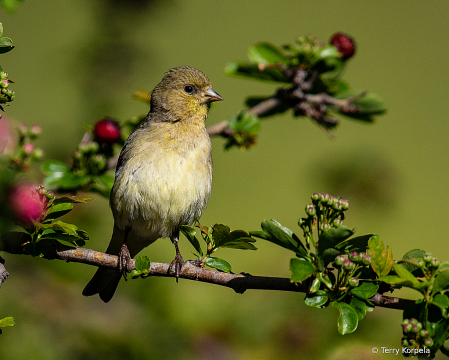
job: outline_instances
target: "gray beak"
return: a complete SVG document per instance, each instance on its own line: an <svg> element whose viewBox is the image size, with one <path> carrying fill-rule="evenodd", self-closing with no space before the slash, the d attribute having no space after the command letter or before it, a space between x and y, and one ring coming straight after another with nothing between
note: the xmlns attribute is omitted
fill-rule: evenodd
<svg viewBox="0 0 449 360"><path fill-rule="evenodd" d="M207 91L203 92L200 103L203 104L210 103L215 101L219 101L223 100L223 98L211 88L208 88Z"/></svg>

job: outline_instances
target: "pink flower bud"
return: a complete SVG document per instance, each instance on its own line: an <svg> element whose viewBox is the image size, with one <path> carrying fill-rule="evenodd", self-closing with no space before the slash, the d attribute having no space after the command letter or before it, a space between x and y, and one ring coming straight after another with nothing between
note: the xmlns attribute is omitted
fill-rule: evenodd
<svg viewBox="0 0 449 360"><path fill-rule="evenodd" d="M36 221L40 220L46 207L46 200L43 199L35 189L35 186L25 185L27 184L21 184L13 188L9 197L9 204L14 216L19 223L28 226L32 225Z"/></svg>
<svg viewBox="0 0 449 360"><path fill-rule="evenodd" d="M31 154L34 150L34 148L35 148L33 143L25 143L22 148L25 153L27 154Z"/></svg>
<svg viewBox="0 0 449 360"><path fill-rule="evenodd" d="M36 124L31 127L31 132L33 135L37 135L41 134L42 130L41 126L38 124Z"/></svg>

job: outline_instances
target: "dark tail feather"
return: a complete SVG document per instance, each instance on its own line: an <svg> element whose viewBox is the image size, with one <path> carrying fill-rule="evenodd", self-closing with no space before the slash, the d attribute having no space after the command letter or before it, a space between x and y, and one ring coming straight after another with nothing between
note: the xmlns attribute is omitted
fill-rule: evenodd
<svg viewBox="0 0 449 360"><path fill-rule="evenodd" d="M100 298L106 303L110 301L113 296L121 278L121 273L115 270L108 269L104 268L99 268L91 280L86 286L83 291L83 296L91 296L99 293Z"/></svg>
<svg viewBox="0 0 449 360"><path fill-rule="evenodd" d="M101 299L105 302L109 302L113 296L120 280L121 274L119 271L100 267L91 280L86 286L83 291L83 296L91 296L99 293ZM124 230L120 230L115 225L111 241L106 252L113 255L118 255L124 240L125 236Z"/></svg>

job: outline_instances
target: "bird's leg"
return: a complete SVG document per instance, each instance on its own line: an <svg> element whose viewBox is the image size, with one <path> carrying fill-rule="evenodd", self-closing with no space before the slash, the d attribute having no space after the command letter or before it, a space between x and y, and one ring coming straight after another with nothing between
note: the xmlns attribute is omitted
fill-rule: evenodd
<svg viewBox="0 0 449 360"><path fill-rule="evenodd" d="M184 261L178 247L179 231L180 230L176 230L172 235L170 238L175 247L176 251L176 255L174 260L171 263L168 270L168 273L171 273L173 270L175 273L177 283L178 281L180 272L182 269L184 265Z"/></svg>
<svg viewBox="0 0 449 360"><path fill-rule="evenodd" d="M120 250L119 257L119 265L118 263L119 270L122 274L126 282L127 278L128 268L129 261L130 263L131 258L127 245L126 246L127 239L130 229L128 226L125 230L125 237L124 242Z"/></svg>

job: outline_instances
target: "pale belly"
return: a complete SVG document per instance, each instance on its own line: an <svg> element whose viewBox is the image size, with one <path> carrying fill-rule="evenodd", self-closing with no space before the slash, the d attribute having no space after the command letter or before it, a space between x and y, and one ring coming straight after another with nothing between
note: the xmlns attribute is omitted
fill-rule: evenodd
<svg viewBox="0 0 449 360"><path fill-rule="evenodd" d="M137 236L147 237L151 234L155 234L159 237L168 237L182 224L191 225L194 221L199 219L206 206L210 195L212 176L212 166L207 160L206 154L194 150L186 157L175 153L153 154L152 159L147 158L145 162L130 161L124 165L116 179L111 195L111 205L116 225L120 228L130 227Z"/></svg>

